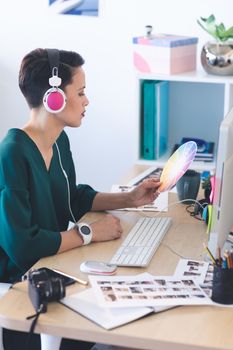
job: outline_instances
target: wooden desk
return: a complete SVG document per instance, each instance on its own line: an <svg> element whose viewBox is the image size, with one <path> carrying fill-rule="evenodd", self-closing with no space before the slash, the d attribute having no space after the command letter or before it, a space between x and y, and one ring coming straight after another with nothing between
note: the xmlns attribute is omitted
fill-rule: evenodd
<svg viewBox="0 0 233 350"><path fill-rule="evenodd" d="M219 349L228 350L233 348L233 310L229 308L206 306L188 306L175 308L158 314L154 314L126 325L110 331L105 330L80 315L57 303L50 303L46 314L41 315L35 331L39 333L44 333L76 339L133 347L137 349L166 350L208 350ZM173 274L179 257L171 251L169 247L178 253L188 258L195 259L201 259L202 253L202 242L206 240L205 227L204 223L189 216L185 209L185 205L170 206L169 212L162 215L172 216L173 223L162 244L159 248L148 268L118 268L118 275L125 274L137 274L147 271L156 275L168 275ZM88 259L96 259L108 261L121 242L118 240L108 242L96 243L61 254L40 260L35 266L36 268L46 266L59 269L71 274L86 278L86 275L79 273L79 267L81 262ZM27 283L23 282L17 285L0 300L0 323L2 327L25 331L29 330L31 322L26 320L27 316L33 314L34 310L27 293ZM125 235L141 213L115 211L114 213L122 219ZM77 284L67 288L67 294L86 288ZM102 214L91 213L86 216L85 220L91 222ZM176 201L176 197L173 193L170 197L170 202ZM138 167L138 172L143 168Z"/></svg>

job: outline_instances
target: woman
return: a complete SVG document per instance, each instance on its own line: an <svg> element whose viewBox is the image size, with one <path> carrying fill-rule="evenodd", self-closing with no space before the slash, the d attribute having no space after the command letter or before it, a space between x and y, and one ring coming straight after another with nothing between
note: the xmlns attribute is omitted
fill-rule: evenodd
<svg viewBox="0 0 233 350"><path fill-rule="evenodd" d="M25 56L22 61L19 74L19 86L28 104L30 111L30 118L21 129L11 129L0 144L0 212L1 216L0 225L0 280L6 282L16 282L37 261L43 257L61 253L70 249L94 242L111 240L121 237L122 229L119 219L107 213L104 218L90 224L76 225L77 221L88 211L100 211L128 207L136 207L154 201L158 194L157 190L160 184L159 180L153 179L145 181L131 192L127 193L99 193L87 185L76 185L75 171L67 135L64 131L64 127L79 127L85 115L86 108L89 102L85 94L85 74L82 67L84 60L78 53L67 51L51 49L36 49ZM73 226L68 229L69 221L73 222Z"/></svg>

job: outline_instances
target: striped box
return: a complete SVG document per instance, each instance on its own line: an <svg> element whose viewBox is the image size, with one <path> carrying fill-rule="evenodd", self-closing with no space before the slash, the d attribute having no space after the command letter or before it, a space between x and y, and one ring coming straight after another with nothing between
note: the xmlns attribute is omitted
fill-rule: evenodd
<svg viewBox="0 0 233 350"><path fill-rule="evenodd" d="M137 37L133 38L134 56L134 65L139 72L147 73L166 74L175 74L188 71L192 71L196 69L196 55L198 38L194 37L191 37L163 34L143 37Z"/></svg>

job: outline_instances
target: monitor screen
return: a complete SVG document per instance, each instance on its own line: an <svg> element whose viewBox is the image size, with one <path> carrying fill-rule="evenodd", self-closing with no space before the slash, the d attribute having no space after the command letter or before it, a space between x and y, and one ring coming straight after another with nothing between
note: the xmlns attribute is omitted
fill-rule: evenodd
<svg viewBox="0 0 233 350"><path fill-rule="evenodd" d="M208 245L208 247L216 257L216 251L218 247L222 249L229 233L233 228L233 204L232 206L233 198L233 107L221 123L219 133L218 147L214 189L213 196L213 207L211 221L211 227Z"/></svg>

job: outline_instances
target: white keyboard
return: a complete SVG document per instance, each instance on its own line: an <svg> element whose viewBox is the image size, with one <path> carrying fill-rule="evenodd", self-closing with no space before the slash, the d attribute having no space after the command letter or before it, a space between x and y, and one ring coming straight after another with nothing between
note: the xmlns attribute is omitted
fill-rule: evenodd
<svg viewBox="0 0 233 350"><path fill-rule="evenodd" d="M112 258L110 263L120 266L125 266L144 267L148 265L155 252L159 246L164 236L168 230L173 220L169 217L141 217L133 227L130 231L125 239Z"/></svg>

